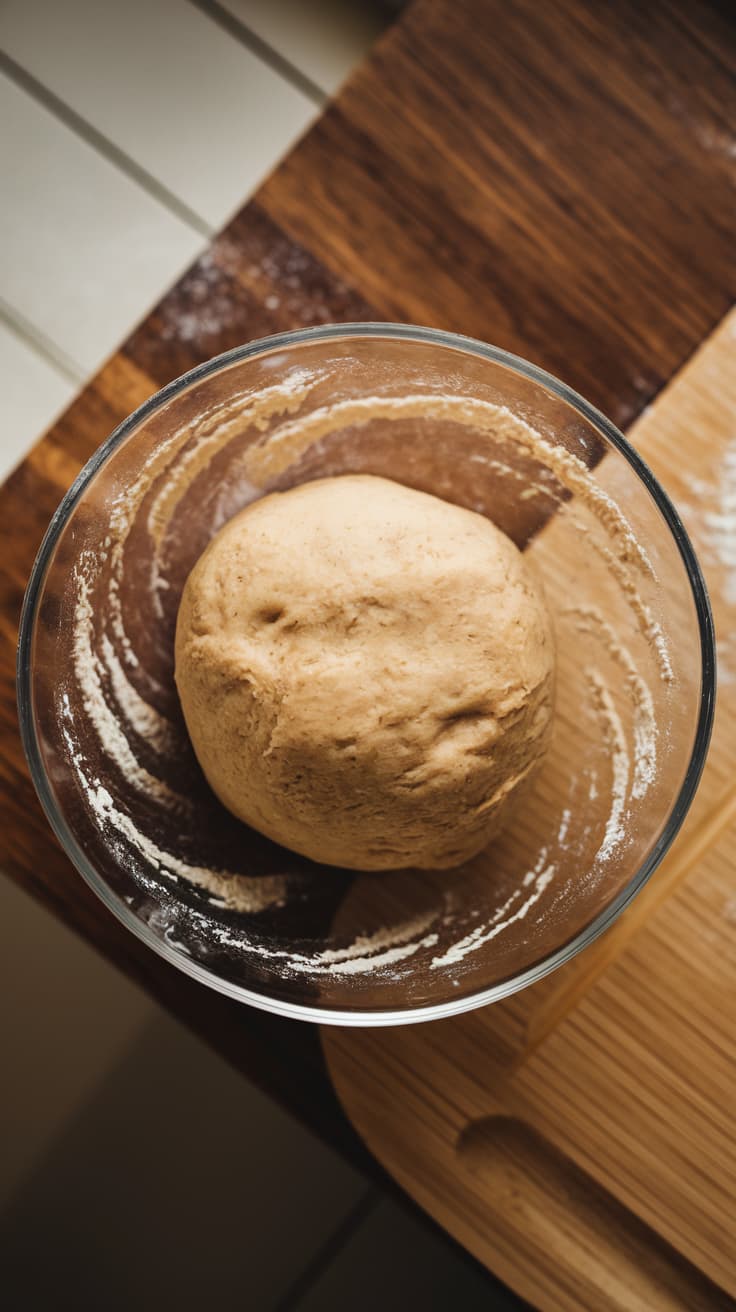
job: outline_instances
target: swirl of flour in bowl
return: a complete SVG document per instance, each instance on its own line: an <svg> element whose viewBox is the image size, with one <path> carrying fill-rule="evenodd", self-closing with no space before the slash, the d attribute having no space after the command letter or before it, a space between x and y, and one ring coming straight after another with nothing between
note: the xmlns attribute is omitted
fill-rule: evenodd
<svg viewBox="0 0 736 1312"><path fill-rule="evenodd" d="M243 390L216 404L158 442L129 488L115 498L104 543L97 560L88 555L77 570L74 627L74 673L88 720L103 752L131 790L164 811L185 814L190 803L155 772L176 757L178 739L174 727L148 699L164 691L127 632L122 600L126 543L133 527L144 521L150 544L148 579L152 614L161 616L160 592L166 588L166 543L182 501L221 452L251 431L256 439L237 459L254 496L330 433L376 420L430 419L456 423L523 449L544 467L528 494L556 495L543 481L549 476L580 501L605 531L607 544L590 539L617 582L655 658L664 683L674 677L665 638L641 596L637 579L653 579L652 563L620 508L596 481L582 459L545 437L505 407L461 395L373 396L341 401L299 414L315 387L327 377L324 372L296 369L283 381L255 392ZM462 921L463 907L434 928L434 917L404 920L341 947L298 953L272 947L203 915L213 941L254 953L296 974L358 975L392 970L421 951L439 947L431 965L451 969L541 908L552 893L559 863L544 848L511 895L470 931ZM597 635L623 670L634 708L631 748L611 695L598 671L588 672L589 705L599 721L611 762L610 811L603 824L597 862L604 862L623 840L628 798L642 799L656 773L656 729L651 694L624 647L599 613L579 611L576 623ZM184 860L160 846L76 750L75 764L88 804L100 826L124 840L153 874L169 881L186 880L210 895L211 906L251 914L282 905L304 884L285 875L251 877ZM91 596L97 587L104 593L104 620L96 625ZM559 849L568 841L569 807L559 824ZM142 743L148 748L143 764L138 754Z"/></svg>
<svg viewBox="0 0 736 1312"><path fill-rule="evenodd" d="M580 605L566 609L566 614L572 617L578 631L593 634L599 638L608 654L625 670L625 683L633 705L634 731L634 775L632 787L632 797L638 800L644 797L656 778L658 732L651 690L641 675L627 647L623 644L612 626L597 607Z"/></svg>
<svg viewBox="0 0 736 1312"><path fill-rule="evenodd" d="M155 541L156 516L165 516L164 507L173 505L181 488L245 425L261 430L275 414L294 412L320 378L300 369L284 382L261 390L256 396L242 391L172 433L149 455L135 481L113 502L108 532L97 554L89 551L82 554L74 573L73 668L88 726L92 729L104 757L119 774L126 787L145 800L146 807L186 816L192 809L190 800L176 792L154 768L149 759L152 753L163 767L175 759L180 743L172 724L142 693L140 683L160 692L160 685L143 664L126 630L121 599L126 543L137 514L154 485L163 479L163 489L154 502L149 516ZM162 848L144 829L142 818L133 815L86 766L85 755L74 742L75 725L67 693L61 711L67 722L63 732L86 801L98 824L124 838L155 873L166 879L185 879L211 895L212 904L251 914L284 904L291 884L300 882L280 875L252 877L186 861ZM141 744L147 748L146 764L139 758ZM151 587L151 599L158 614L156 590ZM135 672L135 685L126 671Z"/></svg>

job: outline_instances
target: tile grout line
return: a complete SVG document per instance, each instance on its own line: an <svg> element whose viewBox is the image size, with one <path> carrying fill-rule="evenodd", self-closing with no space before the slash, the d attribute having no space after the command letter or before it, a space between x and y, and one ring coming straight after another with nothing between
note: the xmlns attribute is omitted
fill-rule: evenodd
<svg viewBox="0 0 736 1312"><path fill-rule="evenodd" d="M0 296L0 320L18 339L34 349L36 353L62 377L73 384L77 388L84 386L90 375L37 327Z"/></svg>
<svg viewBox="0 0 736 1312"><path fill-rule="evenodd" d="M102 133L0 49L0 72L4 72L8 78L59 119L63 124L96 150L153 198L201 236L211 241L217 231L145 169L136 162Z"/></svg>
<svg viewBox="0 0 736 1312"><path fill-rule="evenodd" d="M278 73L314 103L318 108L323 109L330 99L328 93L273 47L250 30L245 23L234 15L218 0L187 0L191 5L232 37L248 48L274 71Z"/></svg>
<svg viewBox="0 0 736 1312"><path fill-rule="evenodd" d="M312 1258L275 1305L271 1312L297 1312L303 1297L308 1294L330 1265L379 1204L381 1197L377 1189L370 1187L361 1197L320 1247Z"/></svg>

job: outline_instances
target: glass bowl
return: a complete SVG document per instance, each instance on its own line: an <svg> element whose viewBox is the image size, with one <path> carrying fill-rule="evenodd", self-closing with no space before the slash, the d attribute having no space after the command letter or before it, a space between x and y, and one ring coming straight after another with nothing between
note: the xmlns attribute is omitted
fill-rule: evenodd
<svg viewBox="0 0 736 1312"><path fill-rule="evenodd" d="M344 1024L393 1024L442 1017L494 1001L535 981L580 951L616 918L653 872L686 815L704 762L714 702L714 644L708 600L700 570L678 516L649 470L612 424L566 386L525 361L470 339L408 325L334 325L279 335L226 353L170 384L129 417L91 458L54 516L35 563L22 615L18 669L20 721L31 774L48 817L68 856L108 907L149 946L193 977L235 998L287 1016ZM173 638L179 598L188 572L214 533L245 504L271 490L347 472L372 472L427 491L492 518L522 549L543 583L555 622L558 652L555 724L551 748L521 807L499 840L457 871L364 874L315 865L251 831L224 811L203 780L187 739L173 680Z"/></svg>

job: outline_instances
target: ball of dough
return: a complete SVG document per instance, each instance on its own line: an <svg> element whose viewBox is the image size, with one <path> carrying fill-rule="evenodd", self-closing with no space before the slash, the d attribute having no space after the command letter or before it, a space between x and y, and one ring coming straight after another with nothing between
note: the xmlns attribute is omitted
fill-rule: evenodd
<svg viewBox="0 0 736 1312"><path fill-rule="evenodd" d="M235 516L215 537L188 577L179 612L176 639L176 679L189 734L203 771L215 793L236 816L278 842L319 862L363 870L452 867L481 850L498 829L508 802L540 757L548 737L552 711L554 648L550 619L536 581L516 546L483 516L382 478L362 475L324 479L264 497Z"/></svg>

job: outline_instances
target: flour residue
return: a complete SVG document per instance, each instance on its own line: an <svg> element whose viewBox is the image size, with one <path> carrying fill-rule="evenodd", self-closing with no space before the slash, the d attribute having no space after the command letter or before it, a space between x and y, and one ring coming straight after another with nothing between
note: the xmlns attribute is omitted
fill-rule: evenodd
<svg viewBox="0 0 736 1312"><path fill-rule="evenodd" d="M480 925L441 954L432 959L432 968L455 966L469 954L485 946L510 926L524 919L540 899L553 880L556 868L554 864L545 865L547 850L543 849L536 866L523 877L519 886L485 923Z"/></svg>
<svg viewBox="0 0 736 1312"><path fill-rule="evenodd" d="M638 628L652 650L659 667L660 676L665 683L673 683L674 673L666 639L660 623L655 618L650 607L643 600L637 584L626 564L610 547L593 535L587 534L587 530L582 530L586 535L586 540L605 563L608 571L616 580L636 620Z"/></svg>
<svg viewBox="0 0 736 1312"><path fill-rule="evenodd" d="M181 810L189 809L187 800L177 795L163 780L149 772L139 761L130 744L120 717L108 705L102 685L102 664L93 647L94 621L88 580L83 569L77 571L77 600L74 622L74 660L76 677L83 697L84 709L106 753L126 778L138 791L163 804Z"/></svg>
<svg viewBox="0 0 736 1312"><path fill-rule="evenodd" d="M139 759L141 743L165 767L175 760L181 744L173 726L139 690L139 683L160 694L161 686L144 666L126 630L121 599L126 543L141 506L155 487L162 484L148 511L148 528L155 547L160 546L169 518L192 479L231 438L251 426L260 432L275 414L294 413L320 376L296 369L285 381L262 389L255 396L244 391L231 395L225 403L215 405L155 446L131 485L112 502L109 530L96 553L84 553L76 566L73 630L74 675L88 723L102 752L127 789L138 795L146 807L180 817L178 824L196 832L196 821L185 819L192 812L191 802ZM84 753L76 749L73 736L74 721L69 694L63 693L62 712L66 722L63 734L89 807L101 827L124 837L153 872L167 880L186 880L208 893L212 904L251 915L285 903L289 883L284 876L252 877L186 861L161 847L145 829L137 807L132 808L136 818L86 767ZM160 574L158 550L151 556L150 599L156 619L163 618L160 592L168 588L168 581Z"/></svg>
<svg viewBox="0 0 736 1312"><path fill-rule="evenodd" d="M736 435L726 446L720 461L705 477L689 476L688 489L697 499L693 504L684 498L678 498L678 507L694 539L706 576L706 582L718 584L713 590L727 609L736 608ZM719 635L717 622L717 653L719 682L730 685L736 681L736 664L734 660L734 648L728 626L724 624L724 632Z"/></svg>
<svg viewBox="0 0 736 1312"><path fill-rule="evenodd" d="M557 503L560 515L579 500L605 534L605 543L588 537L622 592L665 685L675 678L666 639L642 591L655 580L651 562L620 507L597 482L581 458L544 437L507 408L460 395L375 396L341 401L302 413L325 371L299 369L256 394L238 391L163 438L149 454L134 482L113 501L108 532L97 551L81 558L75 576L73 675L77 690L75 711L64 691L65 741L89 811L102 831L119 840L142 887L154 894L157 879L175 886L185 880L207 894L208 911L185 907L190 924L197 924L209 944L247 954L285 974L355 978L393 970L428 953L433 969L454 968L524 921L526 934L545 912L545 899L582 836L575 803L560 808L549 838L501 904L494 906L493 882L470 930L467 905L448 888L439 910L397 920L382 929L313 951L266 942L245 918L288 905L293 894L303 897L310 881L283 875L253 877L193 859L184 860L173 836L182 830L197 850L197 819L189 816L190 801L168 782L181 747L178 727L155 706L167 704L160 669L152 670L127 630L135 627L124 610L126 551L132 528L143 531L151 545L144 572L145 605L155 629L168 607L170 534L183 500L231 442L239 442L238 493L251 498L337 429L376 420L431 419L461 424L531 456L539 467L521 497ZM657 774L657 731L652 693L627 648L598 608L579 606L568 613L579 629L593 635L623 673L623 688L631 707L630 744L613 694L596 668L586 671L586 685L605 749L605 762L588 763L586 785L589 799L610 798L595 862L599 869L624 841L628 804L643 799ZM736 571L736 539L729 537L736 514L736 446L720 503L708 523L715 551ZM110 772L91 768L75 738L79 702ZM471 455L503 479L522 475L493 453ZM166 927L165 940L185 951L182 931ZM243 926L221 921L219 910L243 914ZM148 830L147 814L154 809L162 822Z"/></svg>
<svg viewBox="0 0 736 1312"><path fill-rule="evenodd" d="M102 659L110 677L111 687L120 710L134 732L152 747L158 755L165 756L175 748L176 737L169 721L144 700L130 681L107 634L103 632L100 641Z"/></svg>
<svg viewBox="0 0 736 1312"><path fill-rule="evenodd" d="M655 580L655 573L650 558L621 509L592 475L583 459L547 438L505 406L470 397L429 393L400 397L358 397L319 407L310 414L280 424L262 443L254 445L247 454L247 471L254 482L263 482L281 475L293 462L336 430L382 419L390 422L400 419L432 419L463 425L524 450L584 505L607 535L607 544L590 534L590 545L601 554L625 596L641 631L655 654L664 682L674 682L674 673L666 639L661 625L643 599L636 575ZM536 481L524 495L552 495L551 489ZM495 461L500 472L508 468L506 462Z"/></svg>
<svg viewBox="0 0 736 1312"><path fill-rule="evenodd" d="M373 396L346 400L314 410L310 415L282 425L270 434L266 442L251 449L248 467L261 479L279 474L311 446L337 429L380 419L390 421L400 418L432 419L461 424L525 448L533 456L547 466L563 486L576 495L593 513L615 542L619 559L653 578L654 570L648 556L619 507L591 475L589 469L579 457L546 438L506 407L476 398L429 393L400 397Z"/></svg>
<svg viewBox="0 0 736 1312"><path fill-rule="evenodd" d="M697 520L697 537L699 550L704 562L717 568L723 573L722 596L727 605L736 607L736 436L725 448L719 467L714 472L712 480L693 478L690 485L700 501L697 508L683 504L683 511Z"/></svg>
<svg viewBox="0 0 736 1312"><path fill-rule="evenodd" d="M562 813L557 837L558 845L561 849L565 848L572 815L571 808L565 807Z"/></svg>
<svg viewBox="0 0 736 1312"><path fill-rule="evenodd" d="M224 872L190 864L163 850L140 829L130 817L116 806L108 790L98 783L87 791L93 809L103 823L109 823L133 845L144 859L160 874L169 879L182 878L212 894L222 905L230 909L251 914L284 904L287 891L287 879L282 876L267 876L251 878L229 872Z"/></svg>
<svg viewBox="0 0 736 1312"><path fill-rule="evenodd" d="M720 475L717 486L717 498L715 507L704 514L705 541L707 550L713 554L723 568L725 574L724 587L724 597L729 605L736 605L736 439L725 451L720 470Z"/></svg>
<svg viewBox="0 0 736 1312"><path fill-rule="evenodd" d="M147 527L156 548L160 547L176 506L197 475L203 471L217 453L250 428L263 433L275 413L295 413L319 379L319 375L311 374L304 370L295 370L286 381L262 389L255 397L237 398L211 418L208 424L199 424L187 447L180 455L153 501L148 513Z"/></svg>
<svg viewBox="0 0 736 1312"><path fill-rule="evenodd" d="M103 830L110 828L130 842L154 872L168 880L183 878L210 893L212 904L251 914L284 904L288 890L288 882L285 876L269 876L254 878L192 865L163 850L141 830L131 817L116 806L110 793L97 778L90 778L83 753L76 747L73 736L74 718L68 693L63 693L61 702L62 734L67 746L70 761L88 803ZM143 886L154 892L153 882L144 875L142 880Z"/></svg>
<svg viewBox="0 0 736 1312"><path fill-rule="evenodd" d="M632 797L637 800L643 798L656 778L658 729L651 690L639 671L628 649L621 640L614 628L597 607L583 605L568 608L564 614L571 616L579 632L591 634L597 637L610 657L621 666L625 674L624 687L633 708L633 746L634 768L632 788Z"/></svg>
<svg viewBox="0 0 736 1312"><path fill-rule="evenodd" d="M625 837L624 821L628 794L630 767L630 757L622 722L610 692L599 672L593 669L587 669L585 675L592 694L593 705L599 718L603 734L610 755L612 779L611 784L611 802L602 842L597 855L598 863L604 862Z"/></svg>
<svg viewBox="0 0 736 1312"><path fill-rule="evenodd" d="M394 965L414 955L420 950L434 947L438 941L438 934L427 932L438 917L438 913L434 911L377 931L370 935L360 935L349 945L335 949L327 949L308 954L266 947L262 944L248 946L262 959L284 962L287 971L301 974L357 975L372 972ZM217 936L220 942L233 941L226 930L220 930Z"/></svg>

